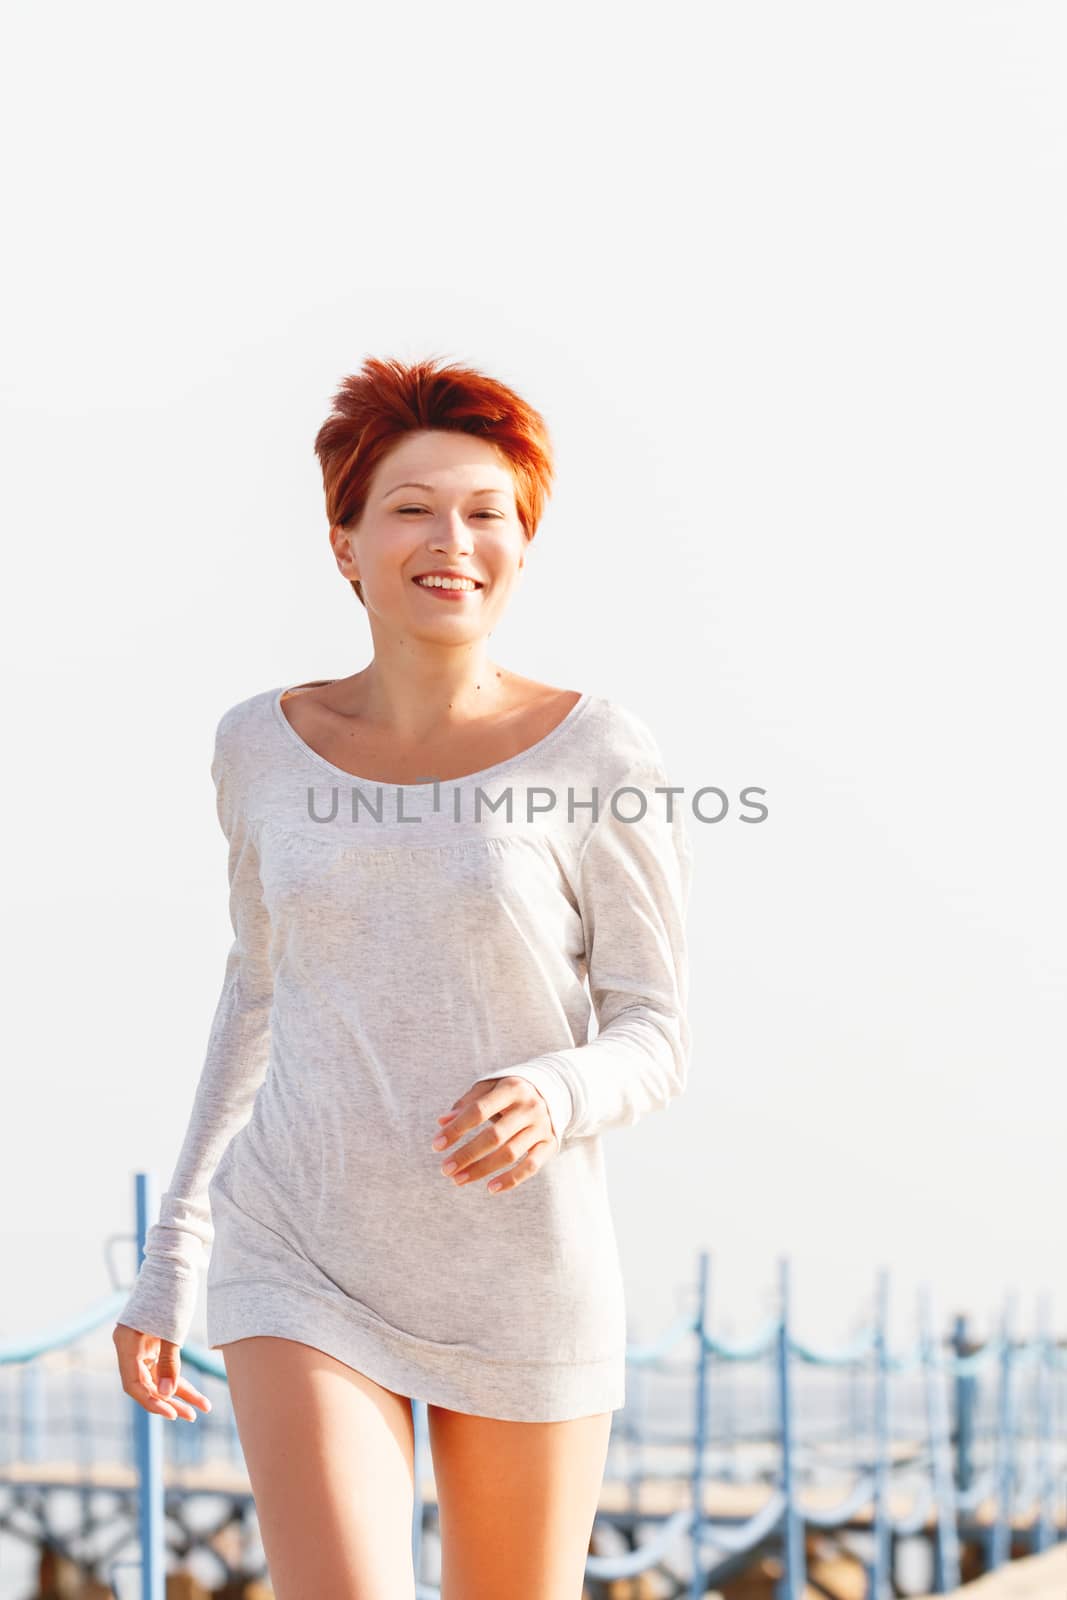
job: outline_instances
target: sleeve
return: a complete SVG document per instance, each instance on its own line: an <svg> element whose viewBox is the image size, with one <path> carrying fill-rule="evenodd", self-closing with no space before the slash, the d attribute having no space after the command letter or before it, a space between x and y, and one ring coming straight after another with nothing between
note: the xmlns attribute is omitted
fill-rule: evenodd
<svg viewBox="0 0 1067 1600"><path fill-rule="evenodd" d="M599 813L584 842L576 870L578 902L584 929L590 994L599 1030L593 1041L549 1052L495 1075L521 1076L534 1084L546 1099L554 1132L560 1145L613 1128L630 1126L651 1111L661 1109L685 1088L692 1048L688 1017L689 969L686 924L692 876L692 856L680 795L661 792L670 788L659 761L645 759L630 769L608 798L601 797Z"/></svg>
<svg viewBox="0 0 1067 1600"><path fill-rule="evenodd" d="M250 1115L253 1102L267 1069L273 984L269 958L270 923L263 901L256 847L252 831L238 801L224 734L225 717L217 729L212 769L219 820L228 842L229 912L234 935L188 1125L169 1187L162 1196L158 1221L148 1229L144 1258L131 1294L117 1320L123 1324L181 1345L194 1316L200 1276L214 1237L208 1201L208 1184L228 1143Z"/></svg>

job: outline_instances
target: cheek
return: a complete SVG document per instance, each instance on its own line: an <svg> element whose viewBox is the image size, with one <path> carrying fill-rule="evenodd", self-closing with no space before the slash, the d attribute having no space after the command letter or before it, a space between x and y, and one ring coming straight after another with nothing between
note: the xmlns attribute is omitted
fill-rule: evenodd
<svg viewBox="0 0 1067 1600"><path fill-rule="evenodd" d="M521 574L519 567L519 553L508 548L497 550L485 550L481 552L481 561L486 575L492 582L496 588L510 589L520 580Z"/></svg>
<svg viewBox="0 0 1067 1600"><path fill-rule="evenodd" d="M359 560L361 572L369 582L383 588L398 590L411 583L410 575L420 543L410 536L402 535L360 550Z"/></svg>

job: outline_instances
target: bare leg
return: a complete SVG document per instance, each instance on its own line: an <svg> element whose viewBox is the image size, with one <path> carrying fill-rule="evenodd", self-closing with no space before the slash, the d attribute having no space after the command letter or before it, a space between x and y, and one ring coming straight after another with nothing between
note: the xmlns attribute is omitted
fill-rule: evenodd
<svg viewBox="0 0 1067 1600"><path fill-rule="evenodd" d="M380 1600L384 1596L415 1600L411 1542L413 1507L413 1431L410 1401L312 1346L288 1339L263 1336L237 1340L222 1347L238 1432L250 1480L275 1600Z"/></svg>
<svg viewBox="0 0 1067 1600"><path fill-rule="evenodd" d="M513 1592L524 1600L580 1600L589 1541L603 1480L612 1416L610 1412L557 1423L513 1422L474 1416L427 1405L428 1426L439 1502L442 1542L442 1600L495 1600Z"/></svg>

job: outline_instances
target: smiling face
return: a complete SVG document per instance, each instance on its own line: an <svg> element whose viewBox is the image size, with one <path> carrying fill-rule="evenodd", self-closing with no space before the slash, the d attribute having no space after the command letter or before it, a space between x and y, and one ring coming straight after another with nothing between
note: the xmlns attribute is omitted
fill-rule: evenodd
<svg viewBox="0 0 1067 1600"><path fill-rule="evenodd" d="M349 580L358 579L371 622L431 641L453 643L486 635L502 617L524 562L527 541L515 501L514 480L504 456L489 442L462 432L424 430L405 436L379 464L372 477L364 509L357 523L330 528L330 538L339 570ZM418 577L438 573L462 574L476 581L478 587L423 586Z"/></svg>

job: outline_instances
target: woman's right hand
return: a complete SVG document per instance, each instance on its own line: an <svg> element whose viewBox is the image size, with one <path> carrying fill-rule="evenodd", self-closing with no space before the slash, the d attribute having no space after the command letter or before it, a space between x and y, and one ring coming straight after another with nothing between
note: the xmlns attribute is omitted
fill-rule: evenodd
<svg viewBox="0 0 1067 1600"><path fill-rule="evenodd" d="M179 1416L191 1421L195 1418L194 1406L205 1413L211 1411L211 1401L180 1375L180 1349L178 1345L119 1323L113 1333L123 1390L148 1411L175 1420ZM169 1380L170 1398L165 1397L163 1389Z"/></svg>

